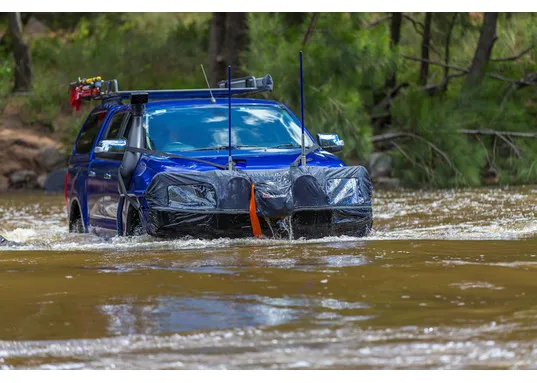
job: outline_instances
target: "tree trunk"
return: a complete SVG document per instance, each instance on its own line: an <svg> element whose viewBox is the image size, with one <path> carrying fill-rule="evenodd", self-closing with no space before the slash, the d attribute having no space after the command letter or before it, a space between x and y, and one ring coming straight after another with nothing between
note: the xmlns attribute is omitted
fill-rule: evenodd
<svg viewBox="0 0 537 383"><path fill-rule="evenodd" d="M4 47L8 51L12 49L11 44L12 44L10 39L9 38L9 33L7 33L0 37L0 47ZM23 12L25 13L21 13L21 19L23 28L25 27L31 17L32 17L33 13L29 12Z"/></svg>
<svg viewBox="0 0 537 383"><path fill-rule="evenodd" d="M392 50L399 44L401 33L402 13L393 13L392 15L390 29L390 46ZM390 89L396 86L396 74L394 71L391 76L387 79L386 84L386 88Z"/></svg>
<svg viewBox="0 0 537 383"><path fill-rule="evenodd" d="M227 64L232 66L232 73L233 77L240 77L244 75L241 65L242 64L241 60L243 52L248 48L248 36L247 13L241 12L227 13L227 37L228 55Z"/></svg>
<svg viewBox="0 0 537 383"><path fill-rule="evenodd" d="M432 13L428 12L425 15L423 36L422 41L421 51L422 55L421 56L423 61L421 63L419 80L418 83L423 86L427 85L429 70L429 49L431 33Z"/></svg>
<svg viewBox="0 0 537 383"><path fill-rule="evenodd" d="M8 30L12 40L13 50L13 54L15 62L15 84L13 90L15 92L28 92L31 87L32 76L31 67L31 57L28 43L23 39L22 32L22 24L20 12L15 12L13 13L9 13L8 20Z"/></svg>
<svg viewBox="0 0 537 383"><path fill-rule="evenodd" d="M378 92L374 95L375 105L372 110L372 122L374 126L375 133L383 132L386 128L390 126L392 121L391 108L391 100L400 88L397 88L396 70L393 73L389 74L385 81L384 89ZM393 13L391 18L390 31L390 47L393 51L398 46L401 35L402 13Z"/></svg>
<svg viewBox="0 0 537 383"><path fill-rule="evenodd" d="M316 12L312 14L312 15L302 42L303 47L308 43L311 38L312 37L319 14L320 13Z"/></svg>
<svg viewBox="0 0 537 383"><path fill-rule="evenodd" d="M442 90L445 91L447 90L449 78L449 67L448 67L450 59L450 48L451 38L456 19L457 19L458 13L454 13L454 14L450 23L448 29L446 36L445 45L445 50L444 61L446 65L444 68L444 78Z"/></svg>
<svg viewBox="0 0 537 383"><path fill-rule="evenodd" d="M216 86L218 81L225 79L226 75L225 45L226 25L226 13L218 13L214 12L212 16L210 31L209 52L209 71L208 75L211 86Z"/></svg>
<svg viewBox="0 0 537 383"><path fill-rule="evenodd" d="M494 12L487 12L484 16L483 24L481 30L480 36L470 70L465 80L465 88L469 89L480 85L482 80L485 75L486 67L490 58L493 46L496 39L496 28L498 13Z"/></svg>

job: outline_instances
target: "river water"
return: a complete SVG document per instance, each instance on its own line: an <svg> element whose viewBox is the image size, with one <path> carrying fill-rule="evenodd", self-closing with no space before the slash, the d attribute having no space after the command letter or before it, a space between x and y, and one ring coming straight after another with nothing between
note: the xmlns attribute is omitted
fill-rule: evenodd
<svg viewBox="0 0 537 383"><path fill-rule="evenodd" d="M106 368L254 369L259 368L449 368L537 368L537 186L456 190L377 192L374 199L375 231L365 239L342 237L317 240L157 240L148 237L103 239L90 234L68 234L63 197L19 193L0 195L0 233L9 239L26 243L22 248L0 249L0 367L53 369Z"/></svg>

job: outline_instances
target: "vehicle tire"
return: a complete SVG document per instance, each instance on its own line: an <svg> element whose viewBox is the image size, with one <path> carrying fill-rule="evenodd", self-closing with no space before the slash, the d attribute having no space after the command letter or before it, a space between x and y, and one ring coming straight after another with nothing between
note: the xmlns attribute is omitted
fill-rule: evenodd
<svg viewBox="0 0 537 383"><path fill-rule="evenodd" d="M129 236L139 236L143 235L147 233L140 219L140 217L137 211L131 208L129 211L127 223L126 235Z"/></svg>
<svg viewBox="0 0 537 383"><path fill-rule="evenodd" d="M69 232L74 233L85 233L85 231L83 223L81 217L78 217L73 220L70 220L69 227Z"/></svg>
<svg viewBox="0 0 537 383"><path fill-rule="evenodd" d="M129 236L140 236L146 234L146 232L142 225L139 223L136 224L131 227L131 228Z"/></svg>
<svg viewBox="0 0 537 383"><path fill-rule="evenodd" d="M71 211L69 217L69 232L72 233L86 233L86 232L78 204L75 201L71 207Z"/></svg>

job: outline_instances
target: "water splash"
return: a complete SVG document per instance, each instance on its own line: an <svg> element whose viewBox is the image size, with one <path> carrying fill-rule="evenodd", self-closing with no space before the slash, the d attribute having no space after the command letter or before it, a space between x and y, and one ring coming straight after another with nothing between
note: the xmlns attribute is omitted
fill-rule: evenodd
<svg viewBox="0 0 537 383"><path fill-rule="evenodd" d="M290 216L287 216L282 219L279 220L278 223L280 226L280 228L284 231L288 233L288 237L289 241L294 239L293 232L292 221Z"/></svg>
<svg viewBox="0 0 537 383"><path fill-rule="evenodd" d="M37 194L21 195L5 195L0 201L0 233L9 240L25 243L21 248L10 248L9 251L24 250L85 250L90 251L144 249L188 249L219 248L231 246L263 246L333 242L428 239L435 240L487 240L528 238L537 235L537 219L534 207L537 203L537 190L531 187L510 187L455 190L420 191L408 190L377 192L373 203L375 221L373 230L367 238L343 237L331 237L314 240L295 239L289 217L280 221L278 228L269 219L268 226L273 237L280 231L285 234L284 238L268 239L236 239L223 238L212 240L189 239L163 240L145 236L137 238L120 238L105 239L92 235L68 234L64 203L62 197Z"/></svg>

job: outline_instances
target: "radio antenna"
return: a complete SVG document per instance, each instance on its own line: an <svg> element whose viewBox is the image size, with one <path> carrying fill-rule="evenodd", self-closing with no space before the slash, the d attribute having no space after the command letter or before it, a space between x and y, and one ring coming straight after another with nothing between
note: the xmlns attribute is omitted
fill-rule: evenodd
<svg viewBox="0 0 537 383"><path fill-rule="evenodd" d="M204 69L203 64L200 64L206 83L208 87L209 92L211 97L211 101L214 105L216 102L216 101L213 95L210 84L209 83L206 73Z"/></svg>
<svg viewBox="0 0 537 383"><path fill-rule="evenodd" d="M233 170L232 150L231 145L232 138L231 133L231 65L229 65L228 68L228 170Z"/></svg>
<svg viewBox="0 0 537 383"><path fill-rule="evenodd" d="M302 131L301 144L301 165L306 166L305 143L305 138L304 115L304 102L303 79L303 55L301 50L299 55L300 61L300 89L301 111L301 127Z"/></svg>

